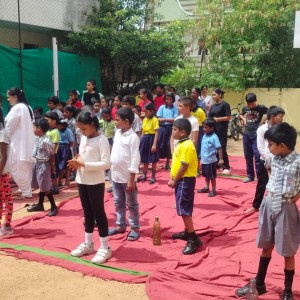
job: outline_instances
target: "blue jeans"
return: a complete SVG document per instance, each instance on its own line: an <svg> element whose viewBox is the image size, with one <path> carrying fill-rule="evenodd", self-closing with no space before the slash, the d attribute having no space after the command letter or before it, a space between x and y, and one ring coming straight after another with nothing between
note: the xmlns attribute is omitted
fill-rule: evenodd
<svg viewBox="0 0 300 300"><path fill-rule="evenodd" d="M243 141L244 155L246 162L247 177L253 180L254 180L255 176L254 169L253 159L254 157L255 165L256 173L257 173L260 167L260 156L259 152L257 148L257 139L256 135L252 137L248 135L244 134L243 137Z"/></svg>
<svg viewBox="0 0 300 300"><path fill-rule="evenodd" d="M117 227L123 228L125 229L127 225L126 222L126 205L128 208L129 213L128 220L131 229L140 229L139 216L139 206L137 198L137 188L135 185L135 190L129 193L126 191L127 183L118 183L113 181L112 186L114 198L114 203L116 211L116 223Z"/></svg>

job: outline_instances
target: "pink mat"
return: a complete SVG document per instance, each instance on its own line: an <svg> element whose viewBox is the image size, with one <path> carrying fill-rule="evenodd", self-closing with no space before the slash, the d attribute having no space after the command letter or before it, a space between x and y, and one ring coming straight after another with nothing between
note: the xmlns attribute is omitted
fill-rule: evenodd
<svg viewBox="0 0 300 300"><path fill-rule="evenodd" d="M68 253L83 241L83 218L79 199L68 200L61 204L58 217L50 218L44 213L22 219L13 223L15 234L0 241L1 248L19 257L60 266L70 270L101 278L133 283L146 282L146 290L150 299L228 299L235 298L234 291L237 287L242 286L256 274L260 252L255 245L255 239L257 231L257 213L250 215L244 214L244 209L250 207L255 190L255 182L244 184L238 179L219 177L217 181L218 196L213 198L208 198L206 194L196 194L195 198L194 217L195 228L203 242L202 250L193 255L185 256L181 254L185 241L173 241L170 237L174 233L183 229L181 218L177 216L174 207L174 191L167 187L168 173L161 169L157 175L158 183L151 185L144 183L138 184L141 221L141 237L138 241L132 242L126 240L126 234L110 237L110 245L113 250L113 258L103 266L98 267L88 262L92 256L86 257L86 260L72 258ZM259 299L277 299L282 289L283 283L283 258L274 252L266 281L268 293ZM156 215L160 217L162 232L162 246L152 246L152 225ZM232 171L236 176L244 175L244 159L237 157L231 157ZM107 194L105 199L106 203L106 209L110 226L114 226L115 216L112 196ZM297 261L296 275L294 281L294 293L295 299L300 299L299 266ZM203 188L204 178L198 178L196 188ZM99 242L95 232L95 243L98 248Z"/></svg>

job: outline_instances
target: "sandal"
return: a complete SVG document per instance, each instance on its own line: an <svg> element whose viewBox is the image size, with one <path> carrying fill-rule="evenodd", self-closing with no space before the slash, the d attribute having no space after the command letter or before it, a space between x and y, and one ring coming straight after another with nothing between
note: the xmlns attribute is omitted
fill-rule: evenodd
<svg viewBox="0 0 300 300"><path fill-rule="evenodd" d="M127 240L130 241L134 241L138 239L139 239L140 235L139 232L137 232L133 230L131 230L127 236Z"/></svg>
<svg viewBox="0 0 300 300"><path fill-rule="evenodd" d="M109 228L108 235L108 236L117 235L117 234L121 234L125 233L126 229L118 228L111 228L110 230Z"/></svg>
<svg viewBox="0 0 300 300"><path fill-rule="evenodd" d="M157 181L156 180L155 178L151 178L149 181L149 184L153 184Z"/></svg>
<svg viewBox="0 0 300 300"><path fill-rule="evenodd" d="M209 193L209 188L204 187L204 188L197 190L197 193Z"/></svg>
<svg viewBox="0 0 300 300"><path fill-rule="evenodd" d="M143 175L137 178L137 182L145 182L146 181L146 177L147 176Z"/></svg>

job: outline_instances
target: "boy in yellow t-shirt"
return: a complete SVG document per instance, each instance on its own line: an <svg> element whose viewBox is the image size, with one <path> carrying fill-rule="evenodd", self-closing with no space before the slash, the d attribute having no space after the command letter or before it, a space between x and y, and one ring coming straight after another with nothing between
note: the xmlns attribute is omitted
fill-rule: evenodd
<svg viewBox="0 0 300 300"><path fill-rule="evenodd" d="M194 192L196 180L198 163L196 150L194 144L189 138L191 131L191 124L189 120L181 118L176 120L173 125L173 129L172 134L174 139L179 140L172 157L171 174L171 178L168 183L168 187L175 188L175 193L177 214L182 217L185 227L184 231L172 235L172 239L179 239L187 241L186 245L182 251L184 255L192 254L203 244L196 234L194 229L192 215L194 203Z"/></svg>

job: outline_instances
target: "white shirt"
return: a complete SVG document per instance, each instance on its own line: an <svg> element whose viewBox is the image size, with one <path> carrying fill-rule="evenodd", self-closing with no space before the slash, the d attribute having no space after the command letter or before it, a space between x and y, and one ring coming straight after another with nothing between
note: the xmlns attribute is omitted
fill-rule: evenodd
<svg viewBox="0 0 300 300"><path fill-rule="evenodd" d="M114 137L114 141L111 153L111 162L112 164L111 169L111 173L112 181L119 183L127 183L129 180L132 173L138 174L140 161L139 142L139 138L132 128L127 131L123 133L121 129L117 130Z"/></svg>
<svg viewBox="0 0 300 300"><path fill-rule="evenodd" d="M199 131L199 123L197 119L192 115L187 119L190 121L191 125L192 128L191 133L189 136L190 140L192 137L192 133L195 131ZM174 139L174 149L178 143L178 140ZM179 116L174 120L176 120L184 117L181 115Z"/></svg>
<svg viewBox="0 0 300 300"><path fill-rule="evenodd" d="M79 154L85 163L85 167L78 168L76 176L76 182L80 184L93 185L105 182L104 177L104 171L110 169L110 147L107 138L102 134L93 138L87 138L84 134L81 138L79 149Z"/></svg>
<svg viewBox="0 0 300 300"><path fill-rule="evenodd" d="M270 128L268 124L268 122L267 122L259 127L258 126L257 133L257 147L260 154L260 158L263 160L266 160L266 155L269 153L268 142L264 137L265 132Z"/></svg>
<svg viewBox="0 0 300 300"><path fill-rule="evenodd" d="M8 145L7 150L7 158L9 155L9 139L4 128L1 128L0 131L0 143L4 143ZM2 173L3 174L7 174L5 173L9 172L9 167L8 160L7 160L3 170Z"/></svg>

